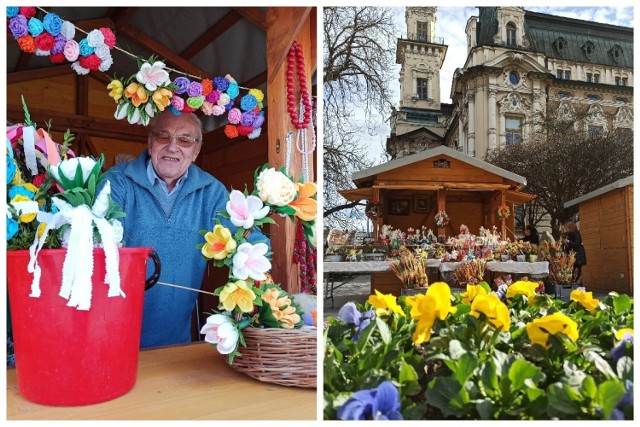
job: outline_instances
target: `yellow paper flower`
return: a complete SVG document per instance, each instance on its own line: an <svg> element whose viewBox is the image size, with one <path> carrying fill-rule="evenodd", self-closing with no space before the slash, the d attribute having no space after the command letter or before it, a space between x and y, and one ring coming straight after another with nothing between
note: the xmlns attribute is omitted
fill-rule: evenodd
<svg viewBox="0 0 640 427"><path fill-rule="evenodd" d="M471 310L470 314L478 318L483 314L494 328L499 331L508 331L510 327L511 321L508 309L504 303L493 293L482 295L478 295L473 301L471 305Z"/></svg>
<svg viewBox="0 0 640 427"><path fill-rule="evenodd" d="M550 348L549 335L555 335L561 333L565 335L574 342L578 339L579 335L577 325L577 323L567 316L559 312L536 319L530 323L526 324L526 328L530 341L534 344L538 344L546 348Z"/></svg>
<svg viewBox="0 0 640 427"><path fill-rule="evenodd" d="M122 82L118 80L112 80L107 86L107 87L110 91L108 95L113 98L116 103L121 99L123 94L124 88Z"/></svg>
<svg viewBox="0 0 640 427"><path fill-rule="evenodd" d="M600 301L594 298L592 292L586 292L580 289L577 289L572 291L570 295L570 299L579 303L587 310L592 314L594 314L599 305Z"/></svg>
<svg viewBox="0 0 640 427"><path fill-rule="evenodd" d="M237 244L232 235L229 229L219 224L214 226L213 231L205 234L206 243L202 247L201 251L204 256L209 259L223 260L232 252L236 249Z"/></svg>
<svg viewBox="0 0 640 427"><path fill-rule="evenodd" d="M315 219L317 215L317 201L311 197L317 192L316 184L312 182L307 182L303 184L296 183L296 189L298 193L298 197L288 204L295 210L295 216L304 221L311 221Z"/></svg>
<svg viewBox="0 0 640 427"><path fill-rule="evenodd" d="M485 289L480 285L473 285L467 284L467 291L461 294L463 304L467 305L471 304L476 297L480 295L486 295L487 293Z"/></svg>
<svg viewBox="0 0 640 427"><path fill-rule="evenodd" d="M170 105L171 101L171 97L173 96L173 92L165 88L159 88L153 92L152 98L155 104L159 111L164 111L165 108Z"/></svg>
<svg viewBox="0 0 640 427"><path fill-rule="evenodd" d="M24 214L20 214L18 218L20 223L29 223L33 221L36 217L37 213L28 213ZM30 201L32 200L28 197L23 195L18 194L9 202L11 203L22 202Z"/></svg>
<svg viewBox="0 0 640 427"><path fill-rule="evenodd" d="M405 315L401 307L396 303L396 297L390 294L386 294L384 295L377 290L375 290L376 295L370 295L368 300L373 306L376 310L376 314L379 316L389 314L389 310L402 316L406 316Z"/></svg>
<svg viewBox="0 0 640 427"><path fill-rule="evenodd" d="M517 295L522 294L526 296L529 300L530 303L533 296L534 297L536 293L535 292L539 285L537 282L521 281L517 281L508 287L506 294L506 299L511 299Z"/></svg>
<svg viewBox="0 0 640 427"><path fill-rule="evenodd" d="M451 313L455 313L456 308L451 306L451 293L448 284L441 282L436 282L429 287L425 295L417 294L410 312L412 319L417 320L417 324L412 339L415 344L421 344L430 340L432 329L436 319L444 320Z"/></svg>
<svg viewBox="0 0 640 427"><path fill-rule="evenodd" d="M257 89L250 89L248 93L254 96L258 102L262 102L264 98L264 94L261 90Z"/></svg>
<svg viewBox="0 0 640 427"><path fill-rule="evenodd" d="M37 234L38 238L42 237L43 234L47 224L43 222L41 223L40 223L37 230Z"/></svg>
<svg viewBox="0 0 640 427"><path fill-rule="evenodd" d="M239 281L227 283L221 292L219 297L221 303L227 311L232 311L237 306L243 313L249 313L253 311L253 302L257 296L244 280L237 280Z"/></svg>
<svg viewBox="0 0 640 427"><path fill-rule="evenodd" d="M618 330L617 330L615 334L615 338L619 341L622 340L626 333L627 334L628 333L632 335L633 337L634 331L632 328L623 328Z"/></svg>
<svg viewBox="0 0 640 427"><path fill-rule="evenodd" d="M130 98L132 103L136 108L148 101L148 94L144 86L134 82L132 82L126 87L124 94L127 98Z"/></svg>
<svg viewBox="0 0 640 427"><path fill-rule="evenodd" d="M31 183L25 183L21 185L26 188L29 191L34 193L34 194L38 192L38 187Z"/></svg>

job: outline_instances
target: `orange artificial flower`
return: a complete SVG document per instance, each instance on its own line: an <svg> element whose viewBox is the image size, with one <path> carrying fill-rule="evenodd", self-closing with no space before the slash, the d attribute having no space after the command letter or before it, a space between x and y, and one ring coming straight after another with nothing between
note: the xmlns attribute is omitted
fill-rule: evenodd
<svg viewBox="0 0 640 427"><path fill-rule="evenodd" d="M137 108L142 104L146 103L148 100L148 94L144 86L134 82L129 84L125 90L125 96L131 99L132 104Z"/></svg>
<svg viewBox="0 0 640 427"><path fill-rule="evenodd" d="M296 189L299 194L297 198L288 205L295 210L295 216L304 221L311 221L315 219L317 215L317 201L311 197L316 194L317 190L316 184L312 182L307 182L303 184L296 183Z"/></svg>
<svg viewBox="0 0 640 427"><path fill-rule="evenodd" d="M152 98L155 104L159 111L164 111L165 108L170 105L171 101L170 100L174 93L168 89L164 88L159 88L153 93Z"/></svg>

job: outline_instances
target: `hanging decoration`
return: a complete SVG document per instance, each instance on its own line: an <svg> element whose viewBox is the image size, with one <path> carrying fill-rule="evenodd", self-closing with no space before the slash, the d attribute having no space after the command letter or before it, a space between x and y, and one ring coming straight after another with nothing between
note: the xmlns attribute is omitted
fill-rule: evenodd
<svg viewBox="0 0 640 427"><path fill-rule="evenodd" d="M78 75L85 75L92 71L107 72L113 63L111 49L117 49L136 61L138 65L138 72L127 78L113 77L107 88L117 105L114 117L119 120L125 119L131 124L148 125L152 117L168 108L175 115L199 111L205 115L221 116L226 114L229 122L223 130L228 139L244 136L250 139L259 138L265 119L263 108L264 93L258 89L241 87L231 75L219 76L212 79L198 77L167 67L164 62L153 57L145 60L117 46L115 33L109 28L92 29L79 43L74 40L76 30L83 32L69 21L62 20L59 16L38 7L7 7L7 26L23 52L49 57L52 63L72 62L71 66ZM169 71L182 75L171 80ZM40 12L44 13L42 21L35 16ZM240 97L241 88L248 92Z"/></svg>
<svg viewBox="0 0 640 427"><path fill-rule="evenodd" d="M71 22L63 20L56 14L43 11L42 19L38 19L38 7L7 7L7 25L22 51L26 53L33 53L38 56L48 56L52 64L60 64L66 61L71 62L72 69L79 75L85 75L92 71L106 72L113 63L111 51L116 46L116 37L110 28L101 28L92 30L79 42L75 42L76 28Z"/></svg>

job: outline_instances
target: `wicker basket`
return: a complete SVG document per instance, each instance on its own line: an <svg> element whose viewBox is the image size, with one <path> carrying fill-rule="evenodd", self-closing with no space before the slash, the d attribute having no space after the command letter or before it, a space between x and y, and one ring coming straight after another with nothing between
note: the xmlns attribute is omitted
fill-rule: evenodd
<svg viewBox="0 0 640 427"><path fill-rule="evenodd" d="M292 330L272 328L263 329L249 327L242 331L247 347L240 347L241 356L235 357L231 366L236 371L258 380L282 385L309 388L317 388L317 329L296 329Z"/></svg>

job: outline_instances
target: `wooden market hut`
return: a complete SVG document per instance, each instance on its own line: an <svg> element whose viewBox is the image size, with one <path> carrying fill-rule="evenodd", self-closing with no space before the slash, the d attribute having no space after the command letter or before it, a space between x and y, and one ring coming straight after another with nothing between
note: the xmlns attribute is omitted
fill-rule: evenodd
<svg viewBox="0 0 640 427"><path fill-rule="evenodd" d="M226 115L219 117L200 115L203 122L203 147L195 164L219 179L229 188L244 189L246 182L251 192L255 169L267 162L276 169L285 165L287 132L295 130L289 121L286 96L287 54L294 39L303 47L308 88L312 88L312 78L317 68L316 7L53 7L49 9L85 32L102 27L111 28L117 37L117 45L142 58L154 56L169 67L204 79L231 74L241 87L261 89L265 94L264 100L266 119L260 138L252 139L241 136L230 140L224 133ZM112 76L127 77L137 73L138 64L122 51L113 49L113 64L107 73L93 72L82 76L75 73L68 62L61 65L53 65L48 58L22 52L9 31L7 38L7 119L15 124L25 122L20 95L25 97L33 121L41 128L50 120L53 139L62 143L62 133L68 129L76 136L72 148L76 154L97 156L105 154L105 169L118 161L130 159L146 149L148 128L114 119L115 105L106 88ZM295 238L295 227L288 218L276 217L277 226L264 230L270 234L273 254L271 275L290 293L300 292L298 265L291 261ZM209 268L204 276L203 289L210 292L225 283L228 277L227 268ZM292 149L290 174L297 180L301 174L302 154ZM202 316L217 305L216 298L204 294L199 301L198 313ZM316 152L309 160L311 179L315 181ZM85 35L76 34L76 41ZM180 76L171 72L172 79Z"/></svg>
<svg viewBox="0 0 640 427"><path fill-rule="evenodd" d="M582 269L583 275L583 283L590 289L596 289L608 292L612 291L633 295L633 175L605 186L565 203L565 208L578 205L580 222L580 232L587 257L587 265Z"/></svg>
<svg viewBox="0 0 640 427"><path fill-rule="evenodd" d="M465 224L473 234L482 226L489 228L496 225L504 237L515 238L513 208L514 204L525 203L536 197L519 191L527 184L525 178L445 146L430 149L352 174L352 179L357 188L339 191L342 196L351 201L361 200L378 201L382 209L382 216L374 225L374 238L377 238L383 223L398 229L419 228L424 225L438 235L458 235L460 225ZM434 218L438 211L445 211L450 219L449 225L436 230ZM506 219L498 219L497 210L500 205L508 205L512 214Z"/></svg>

